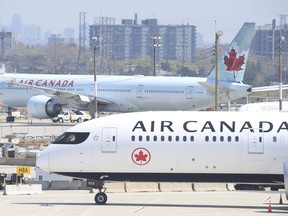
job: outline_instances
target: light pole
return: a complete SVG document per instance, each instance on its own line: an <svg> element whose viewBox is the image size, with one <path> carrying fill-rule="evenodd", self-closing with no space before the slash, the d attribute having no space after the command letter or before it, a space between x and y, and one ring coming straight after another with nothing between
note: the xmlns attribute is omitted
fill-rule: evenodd
<svg viewBox="0 0 288 216"><path fill-rule="evenodd" d="M222 31L217 31L215 35L215 48L216 64L216 69L215 86L215 111L218 111L219 107L219 82L220 78L219 67L219 40L223 33Z"/></svg>
<svg viewBox="0 0 288 216"><path fill-rule="evenodd" d="M281 47L283 40L284 42L284 38L285 37L281 36L279 38L279 111L283 110L282 109L282 45Z"/></svg>
<svg viewBox="0 0 288 216"><path fill-rule="evenodd" d="M93 45L93 55L94 71L94 96L93 94L94 98L94 102L93 100L94 106L94 117L96 120L97 116L97 81L96 74L97 76L96 71L96 47L97 37L92 37Z"/></svg>
<svg viewBox="0 0 288 216"><path fill-rule="evenodd" d="M161 46L159 43L159 39L160 41L161 37L155 36L152 37L153 41L153 76L156 76L156 48L162 47Z"/></svg>

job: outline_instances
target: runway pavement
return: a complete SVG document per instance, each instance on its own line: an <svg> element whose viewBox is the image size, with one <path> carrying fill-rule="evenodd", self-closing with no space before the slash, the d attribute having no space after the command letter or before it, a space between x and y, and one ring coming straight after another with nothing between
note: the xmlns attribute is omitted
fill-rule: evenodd
<svg viewBox="0 0 288 216"><path fill-rule="evenodd" d="M284 204L279 206L279 192L257 191L246 191L214 192L169 192L125 193L108 193L108 201L106 205L101 206L94 204L94 198L95 194L85 190L75 191L64 191L45 191L40 195L12 195L10 196L0 195L0 207L1 215L9 215L34 216L39 215L43 216L80 215L142 215L157 216L161 215L165 216L184 215L215 215L228 216L246 215L244 216L270 214L287 215L288 211L288 207L286 199L283 196ZM268 213L268 202L270 196L271 198L272 213ZM266 200L266 204L262 203Z"/></svg>

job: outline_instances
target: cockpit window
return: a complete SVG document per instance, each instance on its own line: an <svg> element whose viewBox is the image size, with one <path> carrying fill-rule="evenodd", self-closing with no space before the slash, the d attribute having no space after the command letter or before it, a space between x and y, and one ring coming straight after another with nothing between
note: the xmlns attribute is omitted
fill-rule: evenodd
<svg viewBox="0 0 288 216"><path fill-rule="evenodd" d="M66 132L64 133L58 137L52 142L50 143L55 144L79 144L85 141L88 137L90 133L88 132Z"/></svg>

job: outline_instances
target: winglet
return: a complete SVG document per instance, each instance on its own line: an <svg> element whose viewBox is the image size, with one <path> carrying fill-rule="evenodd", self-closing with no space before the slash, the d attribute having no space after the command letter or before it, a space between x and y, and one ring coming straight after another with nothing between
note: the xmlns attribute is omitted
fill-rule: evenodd
<svg viewBox="0 0 288 216"><path fill-rule="evenodd" d="M235 37L229 46L229 48L224 54L221 58L219 63L220 75L220 80L224 81L235 82L242 82L245 73L247 61L251 43L255 33L255 23L244 23L240 30ZM215 80L216 72L215 66L207 78Z"/></svg>

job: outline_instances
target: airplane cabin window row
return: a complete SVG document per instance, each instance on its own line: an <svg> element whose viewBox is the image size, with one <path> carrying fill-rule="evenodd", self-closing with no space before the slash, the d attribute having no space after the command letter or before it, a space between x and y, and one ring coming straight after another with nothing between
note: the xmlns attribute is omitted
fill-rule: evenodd
<svg viewBox="0 0 288 216"><path fill-rule="evenodd" d="M171 90L145 90L145 93L174 93L183 94L184 92L185 91L181 91L173 90L175 91Z"/></svg>
<svg viewBox="0 0 288 216"><path fill-rule="evenodd" d="M132 135L131 137L131 141L141 141L139 142L145 141L149 142L150 141L154 141L154 142L158 141L162 141L162 142L166 141L170 142L174 141L179 142L179 141L188 142L194 142L194 136L163 136L165 135L159 136L156 135L152 136L148 136L150 135L144 136L140 135L138 136ZM226 141L231 142L239 142L239 136L231 137L233 136L219 136L221 137L213 136L205 136L205 141L207 142L211 141L216 142L222 142Z"/></svg>
<svg viewBox="0 0 288 216"><path fill-rule="evenodd" d="M233 136L219 136L221 137L213 136L205 136L205 141L207 142L211 141L216 142L218 141L223 142L225 141L232 142L232 141L239 142L239 136L231 137Z"/></svg>
<svg viewBox="0 0 288 216"><path fill-rule="evenodd" d="M168 141L170 142L175 141L177 142L182 141L186 142L188 141L193 142L194 140L194 136L163 136L165 135L159 136L156 135L152 136L148 136L150 135L145 136L139 135L138 137L133 135L131 137L131 141L155 141L153 142L160 141Z"/></svg>
<svg viewBox="0 0 288 216"><path fill-rule="evenodd" d="M107 92L131 92L131 90L129 89L98 89L98 91Z"/></svg>

